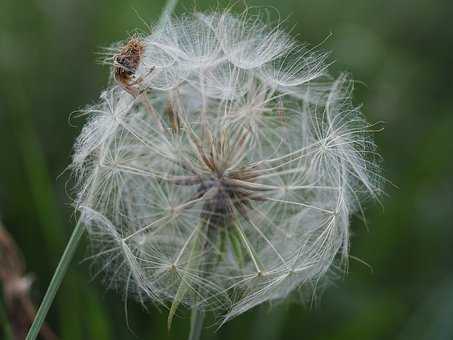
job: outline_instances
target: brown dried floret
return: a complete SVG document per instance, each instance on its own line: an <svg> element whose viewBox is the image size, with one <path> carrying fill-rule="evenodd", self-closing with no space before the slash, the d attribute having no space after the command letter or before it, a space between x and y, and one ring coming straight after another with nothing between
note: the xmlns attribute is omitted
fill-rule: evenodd
<svg viewBox="0 0 453 340"><path fill-rule="evenodd" d="M137 36L132 36L127 42L126 44L121 47L118 53L114 55L114 76L116 81L123 85L127 87L131 85L131 81L140 63L144 50L144 45L142 40Z"/></svg>

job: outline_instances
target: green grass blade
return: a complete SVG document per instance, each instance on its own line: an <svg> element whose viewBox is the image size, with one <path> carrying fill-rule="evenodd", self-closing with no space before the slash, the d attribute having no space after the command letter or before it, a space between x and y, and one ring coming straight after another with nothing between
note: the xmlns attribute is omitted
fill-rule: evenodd
<svg viewBox="0 0 453 340"><path fill-rule="evenodd" d="M204 321L205 313L197 308L193 308L191 314L191 320L190 331L189 335L188 340L199 340L201 336Z"/></svg>
<svg viewBox="0 0 453 340"><path fill-rule="evenodd" d="M62 256L53 276L42 302L27 336L25 340L33 340L37 337L48 312L58 290L70 264L73 258L78 245L85 229L83 224L79 221L74 229L74 230Z"/></svg>
<svg viewBox="0 0 453 340"><path fill-rule="evenodd" d="M46 253L53 259L64 245L65 234L64 229L65 224L53 186L54 181L50 175L43 149L32 120L29 114L32 110L25 95L25 91L20 84L16 84L18 89L14 97L14 109L10 115L11 124L16 134L17 145L24 165L23 167L25 172L37 221L45 242L44 248ZM82 313L80 309L76 308L79 304L73 302L82 300L74 281L81 281L76 273L71 273L68 281L63 292L57 300L58 308L60 315L60 327L61 337L67 340L76 340L82 337L81 317Z"/></svg>

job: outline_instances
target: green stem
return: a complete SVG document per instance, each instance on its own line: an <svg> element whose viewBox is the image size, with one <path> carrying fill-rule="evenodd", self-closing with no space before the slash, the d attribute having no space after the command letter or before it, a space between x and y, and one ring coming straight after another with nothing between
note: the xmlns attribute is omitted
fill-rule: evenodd
<svg viewBox="0 0 453 340"><path fill-rule="evenodd" d="M190 331L188 340L199 340L201 335L202 330L204 321L205 313L199 309L195 307L192 309L191 316L191 320Z"/></svg>
<svg viewBox="0 0 453 340"><path fill-rule="evenodd" d="M174 11L175 8L178 2L178 0L167 0L167 1L160 17L159 22L157 26L160 27L164 26L164 25L169 19Z"/></svg>
<svg viewBox="0 0 453 340"><path fill-rule="evenodd" d="M80 240L85 230L84 226L80 220L75 227L58 265L52 278L46 293L44 297L30 329L25 340L34 340L38 335L51 305L66 273L69 265L71 263Z"/></svg>

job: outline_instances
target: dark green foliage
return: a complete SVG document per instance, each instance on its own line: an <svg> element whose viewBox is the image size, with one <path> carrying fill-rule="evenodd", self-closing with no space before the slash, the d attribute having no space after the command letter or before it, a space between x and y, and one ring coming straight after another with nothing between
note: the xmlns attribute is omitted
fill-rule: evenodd
<svg viewBox="0 0 453 340"><path fill-rule="evenodd" d="M352 255L368 263L372 269L351 258L348 276L329 288L323 296L306 305L286 304L270 309L263 306L228 323L216 334L215 326L204 330L204 339L330 339L451 339L453 332L451 293L453 289L453 101L452 97L453 49L452 2L447 0L382 1L362 0L266 0L248 2L254 4L274 6L286 20L283 25L299 34L302 40L332 51L338 69L350 71L357 81L354 98L357 104L364 102L363 111L369 121L384 121L384 131L377 134L376 140L384 160L385 176L398 187L388 186L381 207L371 202L366 212L368 231L358 217L353 222ZM123 39L136 28L147 29L136 12L147 21L156 20L164 1L73 0L57 1L1 0L0 5L0 209L3 221L24 253L28 269L36 278L32 293L36 303L40 300L75 221L66 184L70 175L64 171L69 163L74 139L84 122L83 118L69 118L70 113L94 101L107 82L109 69L95 63L100 48ZM47 321L64 340L93 339L99 340L132 339L183 339L188 335L189 314L177 311L184 318L175 318L171 331L167 331L167 311L148 306L149 313L131 299L127 303L127 321L123 294L106 291L98 279L91 281L89 264L75 261ZM224 7L227 1L198 0L196 9ZM3 305L0 299L0 339L8 339ZM195 2L181 0L178 9L192 9ZM77 259L82 259L88 252L81 250ZM237 242L233 235L223 242ZM208 314L207 324L216 322Z"/></svg>

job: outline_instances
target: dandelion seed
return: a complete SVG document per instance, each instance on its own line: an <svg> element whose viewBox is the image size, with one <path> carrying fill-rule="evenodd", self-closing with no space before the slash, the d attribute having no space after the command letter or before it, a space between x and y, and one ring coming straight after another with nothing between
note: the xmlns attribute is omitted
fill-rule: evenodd
<svg viewBox="0 0 453 340"><path fill-rule="evenodd" d="M335 80L327 72L326 55L301 46L278 27L270 28L257 16L236 16L226 12L188 15L169 19L146 37L134 36L112 56L115 83L101 96L99 104L87 110L90 119L76 143L73 166L77 175L79 207L98 255L94 255L113 286L124 287L143 302L148 301L169 307L172 316L180 304L215 311L221 314L224 322L261 303L284 298L296 289L313 286L333 268L338 259L347 260L349 245L349 216L360 208L360 202L368 196L377 197L381 179L374 145L369 136L370 127L350 101L352 84L344 74Z"/></svg>

